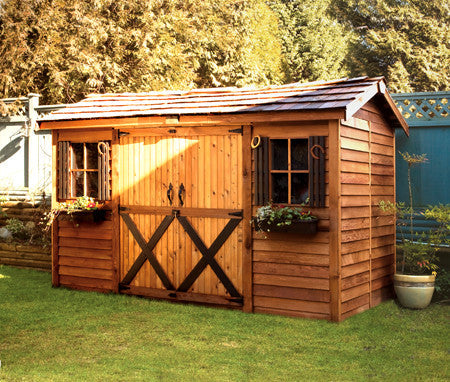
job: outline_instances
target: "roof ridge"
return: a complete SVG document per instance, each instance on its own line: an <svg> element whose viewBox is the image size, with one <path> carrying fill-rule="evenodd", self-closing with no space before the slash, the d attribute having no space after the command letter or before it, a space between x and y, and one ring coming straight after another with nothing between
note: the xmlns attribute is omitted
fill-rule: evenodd
<svg viewBox="0 0 450 382"><path fill-rule="evenodd" d="M343 85L354 82L368 82L372 80L377 81L385 77L378 77L370 78L367 76L362 76L360 77L351 78L345 77L333 80L320 80L309 82L295 82L287 84L275 85L270 85L262 87L253 86L239 87L227 87L205 88L195 88L187 90L167 90L144 92L132 92L110 93L94 93L86 95L86 99L109 97L138 97L159 96L163 95L172 96L185 96L201 94L213 94L254 92L261 92L280 89L308 89L314 87L324 87L338 84Z"/></svg>

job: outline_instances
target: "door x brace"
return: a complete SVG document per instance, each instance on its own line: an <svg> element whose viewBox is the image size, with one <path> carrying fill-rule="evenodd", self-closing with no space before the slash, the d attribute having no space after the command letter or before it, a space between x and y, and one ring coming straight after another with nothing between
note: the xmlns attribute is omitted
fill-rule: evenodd
<svg viewBox="0 0 450 382"><path fill-rule="evenodd" d="M217 253L243 218L231 218L209 248L207 248L203 241L185 216L180 216L178 210L173 210L173 215L167 215L160 224L153 234L149 241L147 242L127 212L121 211L119 212L126 225L139 245L142 251L118 286L122 289L126 289L135 277L147 259L148 260L167 290L171 290L181 292L186 292L209 264L210 266L231 296L235 298L241 298L241 296L231 281L214 258ZM183 228L202 255L202 257L178 288L175 288L162 267L154 255L153 250L175 218L178 220Z"/></svg>

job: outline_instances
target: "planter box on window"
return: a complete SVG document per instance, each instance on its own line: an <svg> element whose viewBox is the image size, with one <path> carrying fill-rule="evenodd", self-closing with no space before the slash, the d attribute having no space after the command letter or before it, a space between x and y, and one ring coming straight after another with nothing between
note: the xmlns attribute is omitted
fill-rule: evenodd
<svg viewBox="0 0 450 382"><path fill-rule="evenodd" d="M287 233L308 234L316 234L317 230L318 219L314 219L310 220L302 220L293 222L289 225L283 225L279 226L276 222L270 224L266 221L260 222L255 225L256 230L260 231L269 232L283 232Z"/></svg>
<svg viewBox="0 0 450 382"><path fill-rule="evenodd" d="M71 220L76 222L99 223L105 221L106 217L106 210L97 210L79 210L71 212L70 214L63 210L58 217L59 219L64 220Z"/></svg>

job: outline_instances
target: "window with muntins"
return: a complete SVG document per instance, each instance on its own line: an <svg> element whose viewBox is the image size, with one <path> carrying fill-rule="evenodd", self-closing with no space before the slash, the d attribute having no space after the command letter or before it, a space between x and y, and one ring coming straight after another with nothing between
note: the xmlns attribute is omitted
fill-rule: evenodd
<svg viewBox="0 0 450 382"><path fill-rule="evenodd" d="M280 204L299 204L307 202L310 206L321 207L325 206L325 136L311 136L310 137L276 138L258 137L260 143L254 149L254 167L255 171L254 188L254 200L256 205L262 205L271 202Z"/></svg>
<svg viewBox="0 0 450 382"><path fill-rule="evenodd" d="M110 173L109 169L110 145L109 141L101 142L77 143L65 141L59 142L58 153L58 195L60 199L68 199L86 196L101 200L110 200Z"/></svg>
<svg viewBox="0 0 450 382"><path fill-rule="evenodd" d="M275 203L300 204L306 202L309 196L309 170L308 139L270 139L270 180L271 200Z"/></svg>

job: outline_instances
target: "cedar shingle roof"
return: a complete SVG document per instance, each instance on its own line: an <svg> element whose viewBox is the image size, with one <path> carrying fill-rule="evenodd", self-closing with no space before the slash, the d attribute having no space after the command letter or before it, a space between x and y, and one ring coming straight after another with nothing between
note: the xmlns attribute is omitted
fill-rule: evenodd
<svg viewBox="0 0 450 382"><path fill-rule="evenodd" d="M385 85L382 77L372 78L360 77L352 79L342 79L326 82L322 81L307 83L297 83L259 88L237 88L233 87L225 88L197 89L182 91L159 91L144 93L92 94L82 101L53 112L39 121L53 121L127 117L139 116L180 115L265 112L302 111L344 109L348 118L373 97L378 94L383 94L387 101L391 100L389 95L385 94ZM407 128L406 123L394 106L394 112L393 124Z"/></svg>

